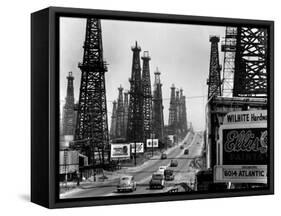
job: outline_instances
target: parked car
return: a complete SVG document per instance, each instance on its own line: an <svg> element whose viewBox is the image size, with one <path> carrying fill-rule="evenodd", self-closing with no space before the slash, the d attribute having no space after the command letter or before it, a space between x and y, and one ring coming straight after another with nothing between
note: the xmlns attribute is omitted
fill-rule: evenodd
<svg viewBox="0 0 281 216"><path fill-rule="evenodd" d="M176 160L171 160L170 165L170 167L177 167L178 165L178 161Z"/></svg>
<svg viewBox="0 0 281 216"><path fill-rule="evenodd" d="M165 186L165 181L164 174L160 172L155 172L157 173L153 173L152 176L152 177L149 184L150 189L159 188L163 189Z"/></svg>
<svg viewBox="0 0 281 216"><path fill-rule="evenodd" d="M180 149L184 149L184 146L182 145L181 144Z"/></svg>
<svg viewBox="0 0 281 216"><path fill-rule="evenodd" d="M171 169L166 169L164 172L164 177L166 181L170 181L174 180L175 176L173 170Z"/></svg>
<svg viewBox="0 0 281 216"><path fill-rule="evenodd" d="M189 149L185 149L184 152L185 155L188 155L189 153Z"/></svg>
<svg viewBox="0 0 281 216"><path fill-rule="evenodd" d="M161 155L161 159L167 159L167 154L166 153L162 153Z"/></svg>
<svg viewBox="0 0 281 216"><path fill-rule="evenodd" d="M131 192L135 191L137 186L133 176L124 176L120 177L120 178L119 182L117 186L117 190L118 192L125 191L131 191Z"/></svg>

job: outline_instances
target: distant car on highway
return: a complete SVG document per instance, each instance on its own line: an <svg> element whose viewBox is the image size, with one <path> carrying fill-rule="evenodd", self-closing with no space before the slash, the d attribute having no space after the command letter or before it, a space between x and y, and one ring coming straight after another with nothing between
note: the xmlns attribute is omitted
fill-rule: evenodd
<svg viewBox="0 0 281 216"><path fill-rule="evenodd" d="M189 149L185 149L184 152L185 155L188 155L189 153Z"/></svg>
<svg viewBox="0 0 281 216"><path fill-rule="evenodd" d="M178 161L176 160L171 160L170 165L170 167L177 167L178 165Z"/></svg>
<svg viewBox="0 0 281 216"><path fill-rule="evenodd" d="M165 166L161 166L158 168L158 172L163 173L165 172L163 171L165 171L167 167Z"/></svg>
<svg viewBox="0 0 281 216"><path fill-rule="evenodd" d="M164 177L166 181L170 181L174 180L175 176L173 170L171 169L166 169L164 172Z"/></svg>
<svg viewBox="0 0 281 216"><path fill-rule="evenodd" d="M166 153L162 153L161 155L161 159L167 159L167 154Z"/></svg>
<svg viewBox="0 0 281 216"><path fill-rule="evenodd" d="M159 188L163 189L165 186L165 179L164 174L160 172L155 172L157 173L153 173L152 176L151 181L150 179L149 185L150 189Z"/></svg>
<svg viewBox="0 0 281 216"><path fill-rule="evenodd" d="M120 178L119 182L117 186L117 190L118 192L125 191L130 191L132 192L136 190L137 186L133 176L124 176L120 177Z"/></svg>
<svg viewBox="0 0 281 216"><path fill-rule="evenodd" d="M181 144L180 149L184 149L184 146L182 145Z"/></svg>

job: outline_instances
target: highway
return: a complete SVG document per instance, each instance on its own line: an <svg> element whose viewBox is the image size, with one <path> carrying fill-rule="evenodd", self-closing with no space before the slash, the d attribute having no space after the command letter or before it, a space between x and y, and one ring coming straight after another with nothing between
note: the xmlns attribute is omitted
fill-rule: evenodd
<svg viewBox="0 0 281 216"><path fill-rule="evenodd" d="M132 192L127 192L117 193L116 186L119 180L112 181L108 184L101 186L96 187L96 186L84 188L75 189L68 193L62 195L61 198L72 198L93 197L106 196L127 195L155 193L162 193L168 191L171 187L177 183L184 182L188 183L193 181L194 177L195 170L190 167L190 163L194 157L200 156L202 150L203 144L202 133L196 132L193 134L189 133L182 142L175 146L166 150L167 159L161 159L160 156L156 156L139 166L130 168L123 168L117 172L120 175L133 175L137 184L137 190ZM149 182L153 173L157 171L160 166L166 166L168 167L172 159L176 159L178 162L178 167L173 167L175 178L173 181L166 181L165 184L166 184L164 189L149 189ZM187 155L184 154L184 150L188 148L190 153ZM180 145L184 145L184 149L180 149Z"/></svg>

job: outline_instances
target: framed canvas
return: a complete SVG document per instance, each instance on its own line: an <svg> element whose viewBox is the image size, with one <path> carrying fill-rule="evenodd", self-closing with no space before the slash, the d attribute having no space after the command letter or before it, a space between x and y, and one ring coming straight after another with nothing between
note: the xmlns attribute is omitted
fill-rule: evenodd
<svg viewBox="0 0 281 216"><path fill-rule="evenodd" d="M274 21L269 21L175 15L51 7L31 14L31 114L32 118L31 151L31 201L49 208L168 201L270 194L274 194L274 144L273 140L274 126L273 76L274 44Z"/></svg>

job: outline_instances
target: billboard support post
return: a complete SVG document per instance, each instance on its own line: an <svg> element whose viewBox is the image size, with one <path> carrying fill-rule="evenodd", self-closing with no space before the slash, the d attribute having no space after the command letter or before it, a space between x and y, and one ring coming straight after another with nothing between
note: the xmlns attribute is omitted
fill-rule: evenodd
<svg viewBox="0 0 281 216"><path fill-rule="evenodd" d="M135 167L137 165L136 158L136 149L137 151L136 146L136 142L135 140L135 144L134 155L134 159Z"/></svg>

